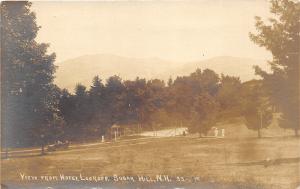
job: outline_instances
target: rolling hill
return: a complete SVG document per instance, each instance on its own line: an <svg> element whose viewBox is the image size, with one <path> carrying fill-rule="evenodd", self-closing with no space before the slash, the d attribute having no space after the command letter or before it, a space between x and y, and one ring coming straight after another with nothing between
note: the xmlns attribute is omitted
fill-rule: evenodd
<svg viewBox="0 0 300 189"><path fill-rule="evenodd" d="M54 82L61 88L66 88L73 91L75 85L78 83L84 84L86 86L91 86L92 78L97 75L104 80L110 76L117 75L125 79L134 79L137 77L146 78L148 79L155 78L158 72L167 72L170 68L175 69L175 63L155 58L146 59L132 58L125 57L107 54L98 54L94 55L86 55L55 64L59 67L56 72L56 77Z"/></svg>
<svg viewBox="0 0 300 189"><path fill-rule="evenodd" d="M166 80L171 77L174 78L178 76L188 75L197 69L197 68L204 69L208 68L213 70L219 74L223 73L227 75L237 76L241 78L242 81L250 80L258 77L254 75L253 65L258 65L265 69L267 68L266 61L262 60L224 56L217 57L201 61L191 62L187 63L181 62L175 62L164 60L157 58L150 58L146 59L138 58L131 58L108 54L96 54L94 55L86 55L82 56L62 62L56 64L58 68L55 75L56 77L54 81L60 88L66 88L71 91L72 91L77 83L81 83L88 87L91 86L92 78L97 75L105 81L109 76L116 75L120 76L123 79L134 79L137 77L149 79L156 78Z"/></svg>
<svg viewBox="0 0 300 189"><path fill-rule="evenodd" d="M224 73L222 74L233 76L240 77L241 81L246 81L254 79L259 79L259 77L255 75L255 70L254 72L253 66L256 65L260 66L263 70L267 70L268 71L270 70L265 60L235 57L225 56L218 56L220 57L216 57L209 59L207 59L202 61L190 62L180 67L161 74L161 78L167 75L172 77L175 78L178 76L182 76L187 75L193 72L198 68L202 69L209 69L213 70L217 73L219 74Z"/></svg>

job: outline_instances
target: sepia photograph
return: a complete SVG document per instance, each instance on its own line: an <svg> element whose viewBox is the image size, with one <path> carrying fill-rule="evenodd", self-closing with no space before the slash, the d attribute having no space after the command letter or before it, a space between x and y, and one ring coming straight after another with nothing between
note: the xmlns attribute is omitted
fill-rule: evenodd
<svg viewBox="0 0 300 189"><path fill-rule="evenodd" d="M76 0L54 0L34 1L1 1L0 35L1 85L1 162L0 188L5 189L300 189L300 32L300 0L94 0L90 1Z"/></svg>

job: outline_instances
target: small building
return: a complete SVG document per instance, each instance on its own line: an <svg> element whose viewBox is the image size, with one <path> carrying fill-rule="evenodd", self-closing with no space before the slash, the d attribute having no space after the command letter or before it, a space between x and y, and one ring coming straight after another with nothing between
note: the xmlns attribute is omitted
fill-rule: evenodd
<svg viewBox="0 0 300 189"><path fill-rule="evenodd" d="M120 125L115 124L111 126L110 131L111 139L117 140L117 138L121 136L121 134L122 130Z"/></svg>
<svg viewBox="0 0 300 189"><path fill-rule="evenodd" d="M207 136L212 137L223 137L221 138L225 137L225 129L218 129L217 127L213 127L208 131Z"/></svg>
<svg viewBox="0 0 300 189"><path fill-rule="evenodd" d="M213 137L211 136L216 137L218 136L218 128L217 127L213 127L207 132L207 136Z"/></svg>
<svg viewBox="0 0 300 189"><path fill-rule="evenodd" d="M110 131L110 135L111 139L118 140L116 139L122 136L125 136L130 135L135 133L133 129L130 129L135 126L133 125L117 124L115 124L111 126Z"/></svg>

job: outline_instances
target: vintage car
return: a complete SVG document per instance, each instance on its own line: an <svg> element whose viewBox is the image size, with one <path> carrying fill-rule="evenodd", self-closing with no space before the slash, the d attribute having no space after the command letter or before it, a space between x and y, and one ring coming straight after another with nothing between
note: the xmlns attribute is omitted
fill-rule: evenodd
<svg viewBox="0 0 300 189"><path fill-rule="evenodd" d="M50 151L55 151L61 149L63 150L68 149L70 143L68 142L70 141L60 142L62 141L57 141L53 144L49 145L48 144L47 151L52 152Z"/></svg>

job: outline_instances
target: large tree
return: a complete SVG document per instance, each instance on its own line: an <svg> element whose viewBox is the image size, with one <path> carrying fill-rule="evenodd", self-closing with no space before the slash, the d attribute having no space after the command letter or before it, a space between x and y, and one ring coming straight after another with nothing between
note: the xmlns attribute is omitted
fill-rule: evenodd
<svg viewBox="0 0 300 189"><path fill-rule="evenodd" d="M2 89L2 124L4 137L1 138L5 140L4 144L11 146L17 146L32 145L38 143L38 139L51 125L54 117L53 112L56 107L52 107L57 103L53 103L53 90L55 87L52 83L55 67L53 63L55 59L55 54L47 54L48 44L38 43L35 39L40 28L36 23L36 14L30 11L31 2L1 2L1 63L2 69L1 73Z"/></svg>
<svg viewBox="0 0 300 189"><path fill-rule="evenodd" d="M249 81L244 83L242 88L240 88L240 93L241 98L240 102L242 109L241 107L241 112L244 117L247 128L253 130L257 131L258 137L258 138L262 138L261 130L269 127L273 119L273 114L271 106L269 102L270 101L266 94L266 92L262 85L261 81L257 81L253 80L254 81Z"/></svg>
<svg viewBox="0 0 300 189"><path fill-rule="evenodd" d="M240 99L241 101L240 94L242 86L240 79L236 77L231 76L227 76L221 75L220 86L217 95L217 100L219 101L220 105L220 117L225 119L229 117L238 116L240 115L241 110Z"/></svg>
<svg viewBox="0 0 300 189"><path fill-rule="evenodd" d="M256 73L263 77L264 85L269 91L269 93L271 100L276 106L282 114L279 125L284 128L294 129L296 137L300 128L299 115L300 117L299 106L299 78L300 46L300 2L289 0L271 0L271 11L274 15L274 17L270 18L268 23L265 23L260 17L256 17L256 24L257 32L256 34L250 33L250 37L257 45L264 47L273 54L273 60L268 63L271 65L272 73L268 73L256 66Z"/></svg>
<svg viewBox="0 0 300 189"><path fill-rule="evenodd" d="M189 129L190 132L198 132L200 137L204 134L206 135L213 125L216 124L219 109L219 105L215 98L210 95L207 93L203 93L196 97L195 97L191 112L192 116L192 124L190 128Z"/></svg>
<svg viewBox="0 0 300 189"><path fill-rule="evenodd" d="M112 76L107 79L103 95L103 98L105 110L104 112L106 117L108 121L108 125L110 126L114 124L117 124L121 122L125 119L125 111L128 104L125 104L125 88L121 78L120 77L115 75L116 76Z"/></svg>
<svg viewBox="0 0 300 189"><path fill-rule="evenodd" d="M89 124L91 128L90 131L92 131L91 134L98 136L105 134L105 132L108 126L107 121L105 114L104 99L104 89L105 89L104 85L99 77L100 76L95 76L93 79L92 85L89 91L89 108L91 112L91 119L89 120L90 124Z"/></svg>

